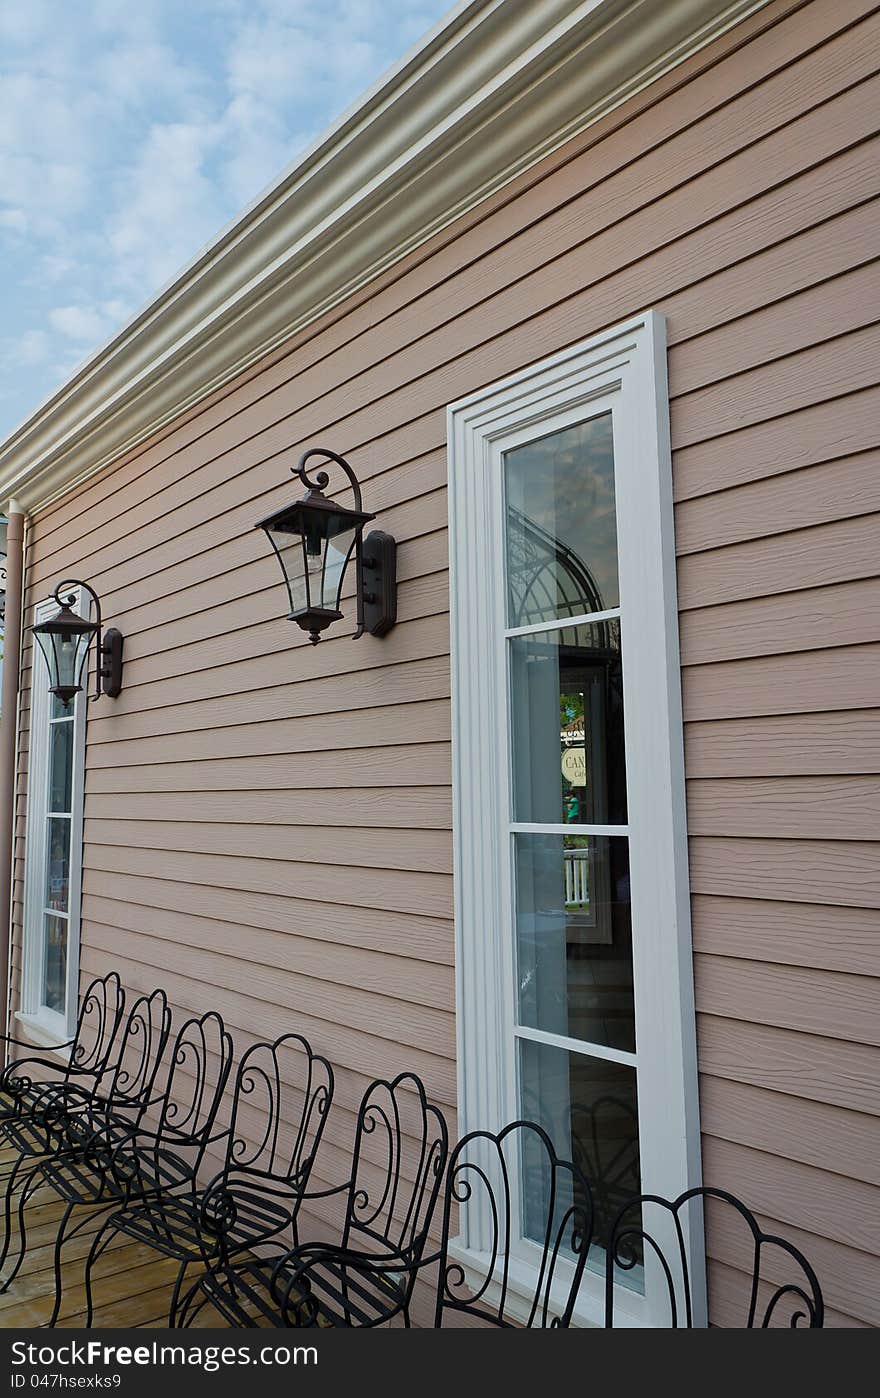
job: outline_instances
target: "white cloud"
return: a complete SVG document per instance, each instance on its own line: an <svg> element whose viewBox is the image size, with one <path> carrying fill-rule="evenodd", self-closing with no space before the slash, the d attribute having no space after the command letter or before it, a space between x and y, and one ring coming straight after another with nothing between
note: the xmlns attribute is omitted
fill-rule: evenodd
<svg viewBox="0 0 880 1398"><path fill-rule="evenodd" d="M21 208L10 208L0 211L0 228L4 228L13 233L22 235L27 232L28 224L27 216Z"/></svg>
<svg viewBox="0 0 880 1398"><path fill-rule="evenodd" d="M220 195L208 172L207 163L221 131L215 123L178 123L153 125L133 165L121 176L117 189L117 206L106 222L107 243L114 258L117 284L143 301L181 265L186 262L223 222L224 210Z"/></svg>
<svg viewBox="0 0 880 1398"><path fill-rule="evenodd" d="M48 316L50 326L59 334L72 341L93 346L110 335L114 328L125 319L128 308L127 304L118 298L92 306L68 305L51 309Z"/></svg>
<svg viewBox="0 0 880 1398"><path fill-rule="evenodd" d="M50 340L45 331L33 329L25 332L16 349L21 362L27 365L34 365L44 363L50 354Z"/></svg>
<svg viewBox="0 0 880 1398"><path fill-rule="evenodd" d="M48 317L50 325L55 331L69 339L86 343L94 343L99 340L103 326L103 319L99 313L86 307L71 305L52 309Z"/></svg>
<svg viewBox="0 0 880 1398"><path fill-rule="evenodd" d="M75 259L60 253L47 253L42 256L39 265L39 276L48 282L57 282L66 280L75 269L76 265Z"/></svg>

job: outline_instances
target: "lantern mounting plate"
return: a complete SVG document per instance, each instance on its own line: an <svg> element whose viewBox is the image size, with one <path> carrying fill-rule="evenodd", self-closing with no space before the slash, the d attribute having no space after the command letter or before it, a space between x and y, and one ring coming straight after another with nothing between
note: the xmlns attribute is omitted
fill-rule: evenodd
<svg viewBox="0 0 880 1398"><path fill-rule="evenodd" d="M108 628L104 633L100 647L99 676L101 688L104 694L111 698L117 698L122 688L122 674L123 636L117 628Z"/></svg>
<svg viewBox="0 0 880 1398"><path fill-rule="evenodd" d="M396 542L390 534L380 530L374 530L364 539L362 567L363 623L365 631L377 638L387 634L396 623Z"/></svg>

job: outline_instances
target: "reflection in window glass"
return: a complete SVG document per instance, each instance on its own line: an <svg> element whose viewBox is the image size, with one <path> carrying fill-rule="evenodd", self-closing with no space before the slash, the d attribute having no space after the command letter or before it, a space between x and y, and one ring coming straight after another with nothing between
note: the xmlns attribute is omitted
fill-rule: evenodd
<svg viewBox="0 0 880 1398"><path fill-rule="evenodd" d="M74 725L72 720L53 723L50 727L50 742L49 811L54 812L69 812L71 808Z"/></svg>
<svg viewBox="0 0 880 1398"><path fill-rule="evenodd" d="M594 1211L593 1255L598 1264L617 1212L626 1201L640 1191L636 1074L630 1067L575 1053L550 1045L524 1040L520 1043L521 1098L524 1115L542 1125L555 1144L558 1153L578 1165L590 1186ZM538 1170L536 1161L533 1170L524 1160L524 1232L535 1238L546 1216L545 1183ZM620 1275L625 1284L643 1290L642 1268L638 1266Z"/></svg>
<svg viewBox="0 0 880 1398"><path fill-rule="evenodd" d="M65 1014L70 901L73 772L75 724L73 710L57 706L57 696L52 696L53 704L48 730L48 812L46 819L46 855L43 912L43 946L41 1004L61 1014Z"/></svg>
<svg viewBox="0 0 880 1398"><path fill-rule="evenodd" d="M622 678L619 621L615 620L516 637L510 643L514 820L531 823L625 824L627 820Z"/></svg>
<svg viewBox="0 0 880 1398"><path fill-rule="evenodd" d="M619 604L611 413L607 413L505 453L504 461L507 513L508 626L515 627L614 608Z"/></svg>
<svg viewBox="0 0 880 1398"><path fill-rule="evenodd" d="M48 832L47 866L46 883L46 908L54 911L67 912L69 901L70 849L71 822L69 817L53 817L47 820Z"/></svg>
<svg viewBox="0 0 880 1398"><path fill-rule="evenodd" d="M635 1050L628 841L621 837L569 836L518 833L514 835L516 902L517 974L520 1023L525 1026L630 1052Z"/></svg>
<svg viewBox="0 0 880 1398"><path fill-rule="evenodd" d="M66 994L68 924L66 919L46 914L44 918L44 997L43 1002L48 1008L61 1014L65 1012Z"/></svg>

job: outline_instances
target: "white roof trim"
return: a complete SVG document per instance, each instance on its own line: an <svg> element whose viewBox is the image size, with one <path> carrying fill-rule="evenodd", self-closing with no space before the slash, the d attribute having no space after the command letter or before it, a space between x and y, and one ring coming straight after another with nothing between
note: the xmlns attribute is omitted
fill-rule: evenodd
<svg viewBox="0 0 880 1398"><path fill-rule="evenodd" d="M140 443L566 140L763 4L764 0L472 0L464 0L320 139L0 445L0 500L12 494L29 510L38 508Z"/></svg>

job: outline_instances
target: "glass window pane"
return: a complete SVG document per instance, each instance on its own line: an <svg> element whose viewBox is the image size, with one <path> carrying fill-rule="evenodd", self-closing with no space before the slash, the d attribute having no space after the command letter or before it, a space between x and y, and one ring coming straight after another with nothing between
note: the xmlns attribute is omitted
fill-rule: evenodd
<svg viewBox="0 0 880 1398"><path fill-rule="evenodd" d="M74 724L72 718L66 721L60 721L50 725L49 733L50 752L49 810L55 812L70 812L71 806Z"/></svg>
<svg viewBox="0 0 880 1398"><path fill-rule="evenodd" d="M517 970L519 1022L526 1026L627 1051L635 1051L628 842L625 837L568 836L518 833L513 836L516 897Z"/></svg>
<svg viewBox="0 0 880 1398"><path fill-rule="evenodd" d="M552 434L504 454L507 521L508 626L514 627L612 608L619 605L612 427L612 416L610 412Z"/></svg>
<svg viewBox="0 0 880 1398"><path fill-rule="evenodd" d="M61 1014L65 1013L66 995L68 924L66 919L44 914L44 978L42 1004Z"/></svg>
<svg viewBox="0 0 880 1398"><path fill-rule="evenodd" d="M590 1185L594 1210L593 1256L604 1251L616 1213L627 1200L640 1192L636 1072L632 1068L527 1040L520 1040L520 1107L523 1116L542 1125L553 1141L558 1155L577 1164ZM541 1214L547 1218L540 1177L523 1162L525 1236L539 1237ZM639 1254L635 1268L620 1274L619 1280L635 1289L644 1290ZM627 1222L638 1221L635 1210Z"/></svg>
<svg viewBox="0 0 880 1398"><path fill-rule="evenodd" d="M47 820L47 859L45 908L55 911L67 912L69 908L69 887L71 822L69 817L54 816Z"/></svg>
<svg viewBox="0 0 880 1398"><path fill-rule="evenodd" d="M70 719L73 713L73 708L69 705L64 704L60 698L54 693L50 693L50 719Z"/></svg>
<svg viewBox="0 0 880 1398"><path fill-rule="evenodd" d="M618 619L510 639L510 665L514 820L535 823L626 824L627 816L620 626Z"/></svg>

